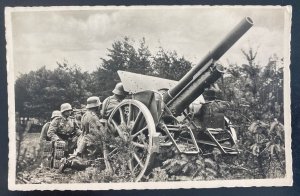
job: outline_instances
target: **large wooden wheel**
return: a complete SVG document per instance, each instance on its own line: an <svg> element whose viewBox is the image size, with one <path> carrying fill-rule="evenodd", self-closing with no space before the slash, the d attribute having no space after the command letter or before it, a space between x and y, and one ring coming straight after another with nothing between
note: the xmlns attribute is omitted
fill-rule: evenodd
<svg viewBox="0 0 300 196"><path fill-rule="evenodd" d="M108 120L109 127L111 132L111 137L108 141L106 146L108 154L107 158L110 164L111 168L115 175L127 177L129 181L140 181L151 164L153 159L152 146L153 148L153 136L156 130L153 118L147 107L139 101L135 100L124 100L113 110Z"/></svg>

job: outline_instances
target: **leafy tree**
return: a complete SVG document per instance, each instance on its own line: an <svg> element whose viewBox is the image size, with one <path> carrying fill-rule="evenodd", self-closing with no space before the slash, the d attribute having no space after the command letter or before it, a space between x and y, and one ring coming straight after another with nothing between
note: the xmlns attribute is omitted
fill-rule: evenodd
<svg viewBox="0 0 300 196"><path fill-rule="evenodd" d="M192 63L184 58L183 56L179 57L176 51L171 52L167 51L160 47L159 51L157 53L153 58L153 67L157 76L169 79L175 80L179 80L191 69L192 65Z"/></svg>
<svg viewBox="0 0 300 196"><path fill-rule="evenodd" d="M31 71L30 73L21 75L16 81L15 90L16 101L17 105L16 109L20 114L28 117L37 116L41 116L45 115L44 112L49 113L48 111L50 106L48 102L44 101L45 88L47 88L50 74L50 71L43 67L36 71ZM26 95L23 98L22 95Z"/></svg>
<svg viewBox="0 0 300 196"><path fill-rule="evenodd" d="M183 57L179 57L176 52L167 52L161 48L159 52L154 56L152 56L144 37L137 43L133 40L125 36L122 40L114 42L108 51L107 58L101 58L102 62L95 72L89 73L81 71L80 67L76 65L70 66L66 60L62 62L58 62L58 67L52 71L43 67L36 71L32 71L27 74L23 74L17 79L15 84L16 94L16 109L20 114L20 116L37 117L48 118L54 109L59 109L60 104L64 102L69 102L74 107L80 107L80 103L85 103L87 97L92 95L99 96L102 100L111 94L111 92L115 85L120 80L117 74L117 70L121 70L150 75L154 75L161 77L178 80L191 68L191 63Z"/></svg>
<svg viewBox="0 0 300 196"><path fill-rule="evenodd" d="M102 62L100 66L97 69L92 75L96 88L93 89L94 92L97 92L101 95L99 96L104 98L110 94L116 83L120 81L120 80L117 74L118 70L128 71L138 73L147 74L151 74L153 71L150 60L151 54L146 44L145 38L139 41L138 47L134 47L135 41L125 36L121 41L117 41L112 44L112 48L108 49L108 55L107 53L108 58L101 58Z"/></svg>
<svg viewBox="0 0 300 196"><path fill-rule="evenodd" d="M95 95L99 96L102 101L111 94L112 89L113 89L115 84L119 81L119 79L116 73L112 72L113 71L106 70L100 67L98 67L96 71L92 72L91 75L92 81L90 85L91 91Z"/></svg>
<svg viewBox="0 0 300 196"><path fill-rule="evenodd" d="M284 122L283 115L283 68L282 63L283 65L283 59L281 59L275 54L269 58L269 61L267 65L264 69L261 74L261 78L264 80L261 86L260 91L260 102L263 103L262 112L263 110L263 115L265 119L269 119L278 118L279 121L283 123Z"/></svg>
<svg viewBox="0 0 300 196"><path fill-rule="evenodd" d="M255 61L257 54L257 50L255 51L252 49L254 48L250 48L247 53L244 49L241 50L245 58L247 59L248 63L249 64L243 64L242 66L242 70L244 71L246 78L246 85L245 87L249 89L249 90L252 94L254 98L256 98L258 90L259 76L259 74L261 70L260 66L258 64L257 65Z"/></svg>
<svg viewBox="0 0 300 196"><path fill-rule="evenodd" d="M19 116L23 116L21 117L27 116L25 106L24 104L30 100L30 95L27 89L27 87L33 74L32 72L31 72L27 74L23 74L18 77L15 83L15 108L18 113L19 111Z"/></svg>
<svg viewBox="0 0 300 196"><path fill-rule="evenodd" d="M222 85L225 93L224 99L231 102L231 107L226 115L231 119L236 126L238 133L239 140L238 145L241 152L238 159L239 165L246 165L252 172L253 178L283 177L285 173L284 150L284 132L282 123L283 121L283 77L282 60L275 55L271 56L268 63L264 68L255 63L257 52L251 48L247 51L241 50L248 63L241 66L235 64L230 65L224 78Z"/></svg>
<svg viewBox="0 0 300 196"><path fill-rule="evenodd" d="M62 63L58 63L59 68L55 70L53 75L54 77L52 81L56 81L56 86L60 86L64 89L65 93L61 95L64 99L60 99L73 104L71 105L75 107L79 107L82 105L80 104L85 104L87 98L93 95L93 93L89 91L91 90L89 86L91 83L92 78L88 72L82 72L80 67L77 65L69 66L67 61L66 61Z"/></svg>
<svg viewBox="0 0 300 196"><path fill-rule="evenodd" d="M151 64L150 62L150 58L151 54L148 48L145 44L145 37L141 40L138 48L134 47L134 45L135 41L128 38L129 37L124 37L124 39L120 41L117 41L112 44L112 49L107 49L109 53L108 54L108 59L101 58L102 62L101 67L106 70L115 73L119 70L125 70L138 73L143 73L147 74L152 72Z"/></svg>
<svg viewBox="0 0 300 196"><path fill-rule="evenodd" d="M65 102L68 102L74 106L72 107L80 107L80 103L85 103L87 98L93 94L88 90L88 83L91 79L89 74L86 72L82 72L78 66L69 66L67 62L62 63L58 63L58 67L53 71L48 70L44 67L43 67L36 71L32 71L27 74L22 74L16 81L15 85L16 105L16 109L20 114L20 116L33 117L37 117L47 119L49 118L53 110L59 109L60 105Z"/></svg>
<svg viewBox="0 0 300 196"><path fill-rule="evenodd" d="M223 79L223 83L219 82L224 92L224 96L225 100L232 102L235 107L247 116L249 120L254 120L259 119L268 120L270 123L275 118L279 119L282 123L283 105L283 76L282 61L275 55L269 58L268 64L264 67L257 64L256 61L257 52L251 48L247 51L241 50L248 63L241 66L234 64L230 65ZM239 117L233 114L233 118L237 118Z"/></svg>

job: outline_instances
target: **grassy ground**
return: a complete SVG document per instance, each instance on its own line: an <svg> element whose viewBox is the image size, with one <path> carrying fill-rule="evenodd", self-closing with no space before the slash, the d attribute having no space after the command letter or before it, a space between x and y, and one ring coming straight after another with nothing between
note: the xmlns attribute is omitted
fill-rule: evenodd
<svg viewBox="0 0 300 196"><path fill-rule="evenodd" d="M279 149L276 151L278 145L274 145L263 148L265 149L260 151L261 153L257 154L253 153L245 148L239 155L233 157L223 156L190 156L177 154L163 161L156 161L162 163L158 165L142 180L147 181L174 181L197 180L213 180L217 179L221 180L234 179L248 179L271 178L282 178L285 174L284 149ZM39 133L29 133L25 135L21 144L17 172L17 183L45 183L49 184L54 183L86 183L109 182L127 182L129 178L108 173L99 167L90 167L83 171L77 171L68 169L62 174L57 173L56 169L47 169L41 167L41 158L39 146ZM256 142L252 147L258 148ZM240 146L241 150L244 148Z"/></svg>

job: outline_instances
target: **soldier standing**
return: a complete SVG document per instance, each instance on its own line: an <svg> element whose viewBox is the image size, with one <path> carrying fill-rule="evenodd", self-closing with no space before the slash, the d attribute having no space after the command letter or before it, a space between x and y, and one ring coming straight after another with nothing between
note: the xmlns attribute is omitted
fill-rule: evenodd
<svg viewBox="0 0 300 196"><path fill-rule="evenodd" d="M71 154L76 147L76 145L78 137L81 133L80 129L79 128L75 122L75 119L70 116L72 112L72 108L70 104L68 103L63 103L60 108L61 116L56 117L51 121L47 135L50 139L52 141L64 141L65 143L65 150L67 154Z"/></svg>
<svg viewBox="0 0 300 196"><path fill-rule="evenodd" d="M115 107L126 97L127 93L128 92L125 92L124 88L122 83L117 83L113 91L113 95L108 97L104 100L102 105L101 114L102 118L107 119Z"/></svg>

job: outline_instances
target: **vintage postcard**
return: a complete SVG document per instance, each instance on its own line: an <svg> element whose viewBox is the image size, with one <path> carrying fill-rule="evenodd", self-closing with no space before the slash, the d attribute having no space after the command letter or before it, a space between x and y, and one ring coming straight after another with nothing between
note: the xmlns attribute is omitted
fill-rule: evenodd
<svg viewBox="0 0 300 196"><path fill-rule="evenodd" d="M290 70L290 51L292 6L113 6L77 7L5 7L9 119L9 175L8 182L10 190L60 190L161 189L234 187L267 186L292 186Z"/></svg>

